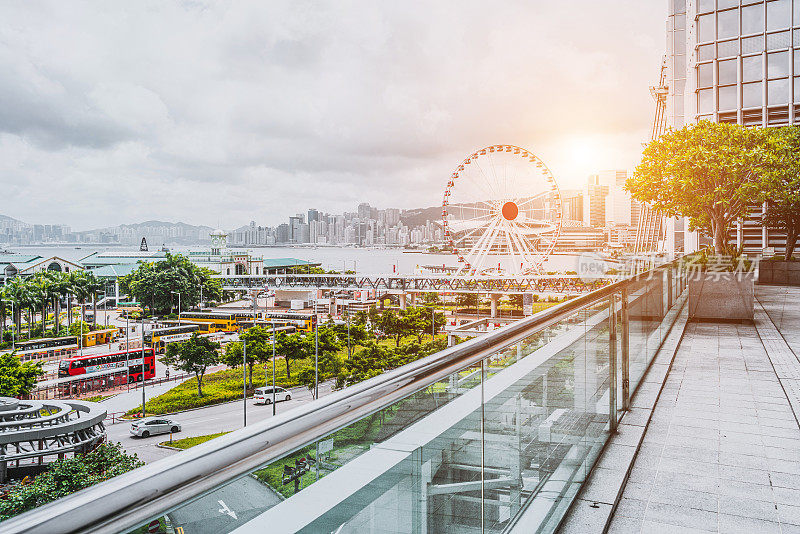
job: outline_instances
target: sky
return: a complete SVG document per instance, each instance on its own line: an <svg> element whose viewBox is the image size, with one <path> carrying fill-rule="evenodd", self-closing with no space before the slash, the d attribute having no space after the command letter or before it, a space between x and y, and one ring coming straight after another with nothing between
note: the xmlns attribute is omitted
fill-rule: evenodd
<svg viewBox="0 0 800 534"><path fill-rule="evenodd" d="M312 207L335 214L354 210L361 201L381 208L439 206L449 174L472 151L493 144L513 144L529 149L545 161L562 189L581 187L589 174L605 169L633 169L648 135L655 107L647 89L657 81L665 40L666 0L537 0L493 2L336 1L123 1L65 2L0 2L0 213L31 223L70 224L75 231L155 219L232 228L254 221L270 227Z"/></svg>

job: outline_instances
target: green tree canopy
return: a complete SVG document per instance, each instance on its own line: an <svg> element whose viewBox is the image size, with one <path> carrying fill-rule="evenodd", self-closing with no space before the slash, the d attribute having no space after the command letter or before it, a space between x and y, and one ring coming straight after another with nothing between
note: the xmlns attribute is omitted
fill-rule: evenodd
<svg viewBox="0 0 800 534"><path fill-rule="evenodd" d="M13 487L0 501L0 521L4 520L113 477L144 465L135 454L131 455L127 454L119 443L104 443L88 454L71 458L60 459L50 464L44 472L34 478L30 484L21 484Z"/></svg>
<svg viewBox="0 0 800 534"><path fill-rule="evenodd" d="M19 357L14 353L5 353L0 356L0 396L13 397L23 397L29 395L36 383L37 378L44 374L40 362L29 362L21 363Z"/></svg>
<svg viewBox="0 0 800 534"><path fill-rule="evenodd" d="M219 280L211 278L214 272L208 269L198 267L181 254L174 255L167 253L166 259L157 262L142 263L130 274L120 279L120 288L146 306L150 307L154 313L163 314L178 306L185 310L199 303L202 290L204 300L219 300L222 296L222 288ZM180 299L171 293L180 293Z"/></svg>
<svg viewBox="0 0 800 534"><path fill-rule="evenodd" d="M769 163L764 177L762 199L768 203L764 221L768 226L785 231L787 235L785 255L786 260L791 259L800 233L800 126L789 126L784 128L769 129Z"/></svg>
<svg viewBox="0 0 800 534"><path fill-rule="evenodd" d="M241 333L239 337L246 343L246 354L249 377L249 387L252 387L252 378L254 366L258 363L264 363L269 361L272 355L272 336L271 332L259 326L255 326ZM235 342L227 345L222 361L229 367L236 367L243 364L243 344L240 342Z"/></svg>
<svg viewBox="0 0 800 534"><path fill-rule="evenodd" d="M194 373L197 380L198 396L203 397L202 382L208 368L220 362L219 350L220 344L212 341L206 337L202 337L195 333L187 341L168 344L166 354L159 360L167 365L188 372Z"/></svg>
<svg viewBox="0 0 800 534"><path fill-rule="evenodd" d="M727 235L732 223L748 214L748 204L758 200L760 193L760 179L766 159L766 132L759 128L749 129L739 125L702 121L667 133L649 143L643 153L642 160L625 185L634 198L669 216L684 216L689 218L691 229L701 231L713 237L715 250L719 255L728 252Z"/></svg>

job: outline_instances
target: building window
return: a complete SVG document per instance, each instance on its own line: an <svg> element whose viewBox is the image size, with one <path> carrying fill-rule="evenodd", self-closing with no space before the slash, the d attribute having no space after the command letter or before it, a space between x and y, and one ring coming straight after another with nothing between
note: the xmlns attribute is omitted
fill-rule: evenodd
<svg viewBox="0 0 800 534"><path fill-rule="evenodd" d="M713 89L704 89L698 91L698 112L702 114L703 113L708 113L713 112Z"/></svg>
<svg viewBox="0 0 800 534"><path fill-rule="evenodd" d="M736 0L718 0L718 9L725 9L731 7L738 7L740 1Z"/></svg>
<svg viewBox="0 0 800 534"><path fill-rule="evenodd" d="M718 13L718 26L717 31L718 35L718 39L724 39L738 36L739 32L739 16L738 9L731 9L733 10L722 11Z"/></svg>
<svg viewBox="0 0 800 534"><path fill-rule="evenodd" d="M796 49L798 50L794 50L794 74L796 75L800 75L800 49Z"/></svg>
<svg viewBox="0 0 800 534"><path fill-rule="evenodd" d="M704 64L699 64L697 68L698 87L701 88L711 87L713 84L713 63L706 63Z"/></svg>
<svg viewBox="0 0 800 534"><path fill-rule="evenodd" d="M742 8L742 34L747 35L755 33L762 33L764 30L764 13L762 4L747 6Z"/></svg>
<svg viewBox="0 0 800 534"><path fill-rule="evenodd" d="M715 10L715 0L698 0L698 13L706 13L711 12Z"/></svg>
<svg viewBox="0 0 800 534"><path fill-rule="evenodd" d="M743 101L743 108L756 107L760 107L763 105L762 98L762 83L761 81L753 83L746 83L742 85Z"/></svg>
<svg viewBox="0 0 800 534"><path fill-rule="evenodd" d="M698 19L698 41L702 42L715 41L715 22L714 17L716 16L712 13L707 15L701 15Z"/></svg>
<svg viewBox="0 0 800 534"><path fill-rule="evenodd" d="M800 103L800 76L794 78L794 100L793 98L794 103Z"/></svg>
<svg viewBox="0 0 800 534"><path fill-rule="evenodd" d="M775 105L786 104L789 102L790 92L789 78L784 79L772 80L768 81L768 105L772 106Z"/></svg>
<svg viewBox="0 0 800 534"><path fill-rule="evenodd" d="M738 40L731 40L731 41L718 42L718 57L730 57L738 55L739 51Z"/></svg>
<svg viewBox="0 0 800 534"><path fill-rule="evenodd" d="M767 67L768 79L777 78L789 76L790 59L788 50L781 52L768 53L767 60L768 69Z"/></svg>
<svg viewBox="0 0 800 534"><path fill-rule="evenodd" d="M720 85L736 84L738 80L737 70L737 60L733 59L732 60L720 61L718 63L718 77L717 84Z"/></svg>
<svg viewBox="0 0 800 534"><path fill-rule="evenodd" d="M795 0L794 5L794 13L793 18L794 22L794 26L800 26L800 3L796 0Z"/></svg>
<svg viewBox="0 0 800 534"><path fill-rule="evenodd" d="M705 45L698 47L697 55L698 57L698 61L706 61L713 60L715 55L714 48L715 45L709 44L710 45Z"/></svg>
<svg viewBox="0 0 800 534"><path fill-rule="evenodd" d="M790 33L788 30L786 31L769 34L767 36L767 50L775 50L787 48L790 46Z"/></svg>
<svg viewBox="0 0 800 534"><path fill-rule="evenodd" d="M798 29L793 31L793 46L796 47L800 47L800 29ZM796 5L800 6L800 2L799 1ZM800 20L796 23L800 24Z"/></svg>
<svg viewBox="0 0 800 534"><path fill-rule="evenodd" d="M764 36L762 35L752 37L744 38L742 40L742 54L756 53L764 52Z"/></svg>
<svg viewBox="0 0 800 534"><path fill-rule="evenodd" d="M760 81L763 79L762 58L759 54L759 56L743 57L742 62L743 82L749 82Z"/></svg>
<svg viewBox="0 0 800 534"><path fill-rule="evenodd" d="M730 110L738 108L737 101L737 86L735 85L729 86L719 87L718 94L718 100L719 110Z"/></svg>
<svg viewBox="0 0 800 534"><path fill-rule="evenodd" d="M767 3L767 30L773 30L785 28L791 26L790 15L790 0L774 0Z"/></svg>

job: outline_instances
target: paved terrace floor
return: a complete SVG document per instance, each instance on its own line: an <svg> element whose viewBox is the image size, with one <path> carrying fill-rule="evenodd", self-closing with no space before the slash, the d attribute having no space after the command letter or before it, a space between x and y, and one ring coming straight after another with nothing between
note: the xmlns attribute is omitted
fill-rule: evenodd
<svg viewBox="0 0 800 534"><path fill-rule="evenodd" d="M608 528L611 533L679 533L683 532L758 533L800 533L800 428L796 417L800 404L800 289L757 285L756 324L689 323L679 346L614 514Z"/></svg>

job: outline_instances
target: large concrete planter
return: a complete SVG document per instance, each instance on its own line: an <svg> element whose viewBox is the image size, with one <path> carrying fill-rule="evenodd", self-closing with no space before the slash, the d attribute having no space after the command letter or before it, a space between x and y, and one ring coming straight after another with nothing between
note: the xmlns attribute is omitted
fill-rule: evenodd
<svg viewBox="0 0 800 534"><path fill-rule="evenodd" d="M706 320L754 320L754 272L696 272L689 275L689 319Z"/></svg>
<svg viewBox="0 0 800 534"><path fill-rule="evenodd" d="M758 284L768 284L800 286L800 261L763 261L759 263L759 271Z"/></svg>

